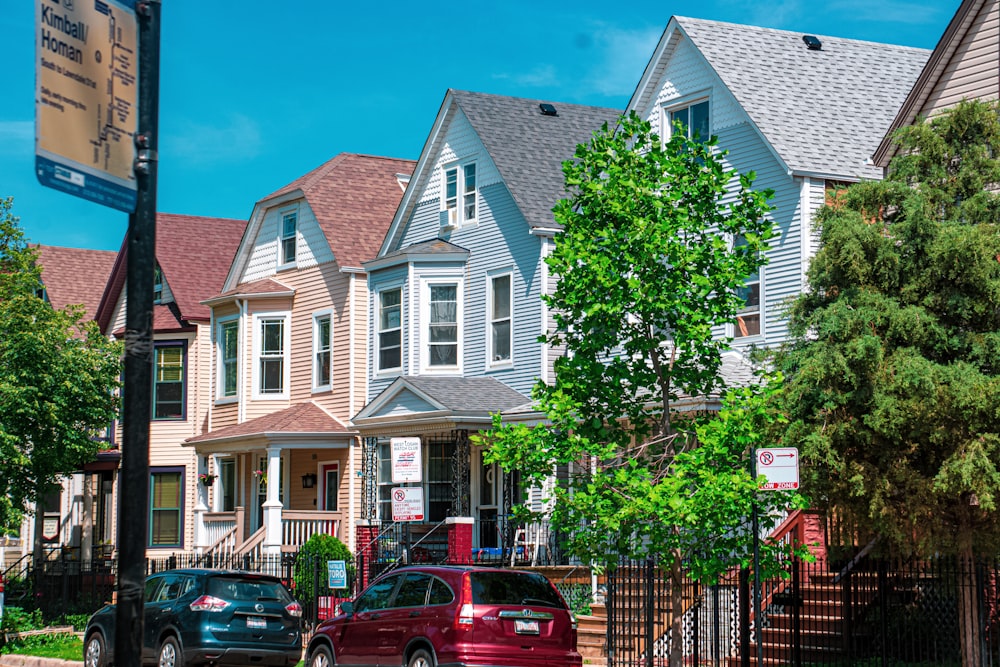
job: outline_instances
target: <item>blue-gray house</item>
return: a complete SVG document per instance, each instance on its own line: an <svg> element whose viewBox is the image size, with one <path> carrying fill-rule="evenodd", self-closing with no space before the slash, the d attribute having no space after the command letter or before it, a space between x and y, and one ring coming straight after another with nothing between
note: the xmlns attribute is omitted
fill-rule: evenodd
<svg viewBox="0 0 1000 667"><path fill-rule="evenodd" d="M604 123L614 124L619 114L617 110L448 90L410 182L377 257L363 265L368 273L370 300L369 382L368 403L352 421L364 440L362 518L385 522L393 519L391 489L400 486L421 487L425 530L450 516L474 518L473 547L496 548L507 528L504 520L512 504L522 501L516 474L505 476L494 466L483 464L480 451L469 446L469 435L490 425L490 414L526 405L537 377L550 377L553 359L559 352L537 342L550 323L540 295L551 289L544 261L557 231L551 208L564 194L561 164ZM401 476L392 456L392 438L419 439L422 471L420 482L392 482Z"/></svg>

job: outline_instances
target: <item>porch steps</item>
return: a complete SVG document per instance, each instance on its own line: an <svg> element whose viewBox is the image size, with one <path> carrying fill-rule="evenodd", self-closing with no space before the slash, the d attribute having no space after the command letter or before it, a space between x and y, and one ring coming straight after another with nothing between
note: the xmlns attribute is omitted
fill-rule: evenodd
<svg viewBox="0 0 1000 667"><path fill-rule="evenodd" d="M601 604L591 604L591 615L582 615L578 616L577 648L583 658L583 667L607 667L607 616L605 606Z"/></svg>

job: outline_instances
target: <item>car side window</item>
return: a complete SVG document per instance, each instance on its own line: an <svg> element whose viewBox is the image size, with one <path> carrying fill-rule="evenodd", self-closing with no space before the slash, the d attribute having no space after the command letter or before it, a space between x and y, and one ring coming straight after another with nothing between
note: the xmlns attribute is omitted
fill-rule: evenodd
<svg viewBox="0 0 1000 667"><path fill-rule="evenodd" d="M153 602L159 588L163 581L163 577L151 577L146 581L144 593L144 601L147 602Z"/></svg>
<svg viewBox="0 0 1000 667"><path fill-rule="evenodd" d="M407 573L397 592L392 607L409 607L424 606L428 587L431 579L431 575L424 573Z"/></svg>
<svg viewBox="0 0 1000 667"><path fill-rule="evenodd" d="M355 604L355 611L357 612L377 610L387 608L393 592L397 584L401 578L398 574L386 578L371 585L357 600Z"/></svg>
<svg viewBox="0 0 1000 667"><path fill-rule="evenodd" d="M180 597L182 591L185 583L185 577L178 575L168 575L163 578L163 584L156 594L154 602L162 602L175 600Z"/></svg>
<svg viewBox="0 0 1000 667"><path fill-rule="evenodd" d="M442 605L452 602L454 598L454 594L450 587L442 580L434 577L430 585L430 590L428 598L428 605Z"/></svg>

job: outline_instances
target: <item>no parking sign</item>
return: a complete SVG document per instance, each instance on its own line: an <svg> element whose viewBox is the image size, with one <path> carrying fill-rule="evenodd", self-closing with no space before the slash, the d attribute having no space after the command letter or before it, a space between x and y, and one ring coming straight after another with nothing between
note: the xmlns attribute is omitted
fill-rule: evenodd
<svg viewBox="0 0 1000 667"><path fill-rule="evenodd" d="M765 477L766 481L758 487L762 490L797 490L799 486L799 470L798 465L799 457L797 448L791 447L784 448L772 448L756 450L756 472L759 477Z"/></svg>

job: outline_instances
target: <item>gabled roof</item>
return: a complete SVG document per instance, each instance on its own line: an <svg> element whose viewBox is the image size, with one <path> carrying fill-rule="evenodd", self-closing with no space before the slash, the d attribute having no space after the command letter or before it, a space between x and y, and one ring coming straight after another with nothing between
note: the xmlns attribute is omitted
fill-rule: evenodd
<svg viewBox="0 0 1000 667"><path fill-rule="evenodd" d="M354 433L339 420L311 400L235 425L206 433L187 439L184 444L196 444L209 442L228 441L256 437L273 438L283 435L292 435L300 438L306 435L322 437L332 434L345 434Z"/></svg>
<svg viewBox="0 0 1000 667"><path fill-rule="evenodd" d="M246 223L240 220L184 215L158 213L156 221L156 258L176 305L177 317L185 321L209 321L211 310L200 302L220 291ZM109 282L98 309L97 318L102 330L106 331L126 281L128 239L126 234Z"/></svg>
<svg viewBox="0 0 1000 667"><path fill-rule="evenodd" d="M415 376L402 376L394 381L374 399L368 403L354 419L355 423L371 418L378 418L381 409L399 395L408 392L413 394L423 401L428 411L473 416L487 419L493 413L523 405L529 398L491 377Z"/></svg>
<svg viewBox="0 0 1000 667"><path fill-rule="evenodd" d="M117 253L112 251L95 250L38 245L38 264L42 269L42 279L50 304L59 311L69 305L83 305L85 310L85 320L92 320L96 318L97 309L115 263Z"/></svg>
<svg viewBox="0 0 1000 667"><path fill-rule="evenodd" d="M436 238L425 241L417 242L395 251L387 253L376 259L363 263L367 271L392 265L398 262L407 262L422 258L435 261L445 261L452 259L463 262L469 257L469 250L445 240Z"/></svg>
<svg viewBox="0 0 1000 667"><path fill-rule="evenodd" d="M927 59L929 50L819 35L821 50L808 49L801 33L675 16L670 20L629 104L630 109L644 110L655 102L671 55L683 36L688 38L748 116L752 124L791 173L849 179L881 177L881 171L869 163L871 155Z"/></svg>
<svg viewBox="0 0 1000 667"><path fill-rule="evenodd" d="M552 212L555 203L565 195L564 177L561 168L562 162L573 157L577 145L588 141L593 133L606 122L613 126L620 115L621 110L564 103L553 103L557 115L544 115L538 107L544 100L503 96L449 89L444 99L422 152L413 177L381 250L385 252L394 249L396 234L402 230L430 178L448 126L458 112L463 113L480 139L522 214L532 228L552 229L556 227Z"/></svg>
<svg viewBox="0 0 1000 667"><path fill-rule="evenodd" d="M347 153L342 153L257 202L237 257L224 284L228 289L234 288L241 274L266 210L276 205L304 198L312 211L341 269L360 269L362 262L375 257L403 194L403 189L413 170L415 162L411 160Z"/></svg>
<svg viewBox="0 0 1000 667"><path fill-rule="evenodd" d="M922 70L911 90L899 108L898 112L873 154L873 160L878 166L885 168L895 153L892 138L893 133L901 127L914 124L920 111L961 44L975 23L978 15L991 0L963 0Z"/></svg>
<svg viewBox="0 0 1000 667"><path fill-rule="evenodd" d="M203 303L209 306L213 306L238 299L256 297L270 297L293 296L296 290L274 279L266 278L259 280L240 284L235 288L203 300Z"/></svg>

